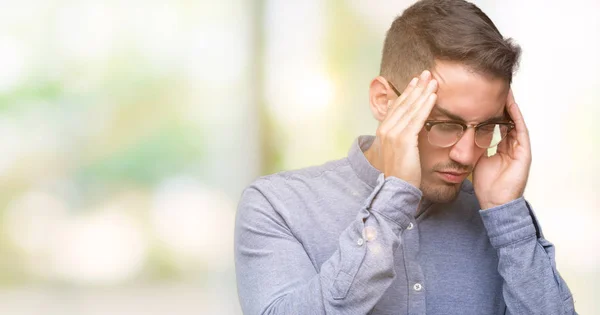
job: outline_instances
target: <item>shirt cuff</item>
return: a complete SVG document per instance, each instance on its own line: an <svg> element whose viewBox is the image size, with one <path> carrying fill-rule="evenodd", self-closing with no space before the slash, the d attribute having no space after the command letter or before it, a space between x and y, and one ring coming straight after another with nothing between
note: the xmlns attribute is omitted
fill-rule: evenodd
<svg viewBox="0 0 600 315"><path fill-rule="evenodd" d="M535 237L536 231L526 200L522 197L508 203L485 210L480 210L480 214L482 219L491 243L496 248L503 247L530 237Z"/></svg>
<svg viewBox="0 0 600 315"><path fill-rule="evenodd" d="M385 178L383 174L380 174L376 191L370 204L369 210L377 212L388 219L392 221L404 229L410 224L411 218L413 219L422 196L422 192L416 187L401 179L392 176Z"/></svg>

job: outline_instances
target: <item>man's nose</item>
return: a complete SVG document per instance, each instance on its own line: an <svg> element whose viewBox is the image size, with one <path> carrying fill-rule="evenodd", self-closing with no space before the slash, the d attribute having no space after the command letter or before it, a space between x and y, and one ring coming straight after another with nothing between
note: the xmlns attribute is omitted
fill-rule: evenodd
<svg viewBox="0 0 600 315"><path fill-rule="evenodd" d="M463 165L474 165L476 161L474 161L476 154L477 147L475 143L475 132L473 128L468 128L464 133L457 143L454 145L450 151L449 157L453 160Z"/></svg>

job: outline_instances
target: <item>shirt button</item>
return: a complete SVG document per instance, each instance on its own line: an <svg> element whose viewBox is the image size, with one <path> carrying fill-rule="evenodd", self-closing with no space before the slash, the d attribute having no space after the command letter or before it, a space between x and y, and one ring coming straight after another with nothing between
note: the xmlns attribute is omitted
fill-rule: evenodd
<svg viewBox="0 0 600 315"><path fill-rule="evenodd" d="M357 241L357 245L360 246L362 246L364 242L365 241L361 238L360 237Z"/></svg>
<svg viewBox="0 0 600 315"><path fill-rule="evenodd" d="M407 228L408 230L412 230L414 226L412 222L410 222Z"/></svg>
<svg viewBox="0 0 600 315"><path fill-rule="evenodd" d="M422 285L420 283L416 283L413 287L415 291L421 291L422 289Z"/></svg>

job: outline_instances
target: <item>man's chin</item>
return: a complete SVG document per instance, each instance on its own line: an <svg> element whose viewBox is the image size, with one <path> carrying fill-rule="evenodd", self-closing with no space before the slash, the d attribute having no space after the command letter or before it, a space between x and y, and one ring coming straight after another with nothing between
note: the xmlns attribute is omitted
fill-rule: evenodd
<svg viewBox="0 0 600 315"><path fill-rule="evenodd" d="M424 182L421 187L423 193L423 197L428 200L435 203L448 203L454 201L458 196L462 183L456 183L438 182L434 183Z"/></svg>

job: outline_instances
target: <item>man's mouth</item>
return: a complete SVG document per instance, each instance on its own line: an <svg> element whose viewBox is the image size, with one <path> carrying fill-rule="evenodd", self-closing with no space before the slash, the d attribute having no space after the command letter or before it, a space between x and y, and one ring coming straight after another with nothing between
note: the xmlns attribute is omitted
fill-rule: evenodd
<svg viewBox="0 0 600 315"><path fill-rule="evenodd" d="M460 183L467 177L469 173L468 172L464 172L449 170L445 171L436 171L438 174L444 181L452 183Z"/></svg>

